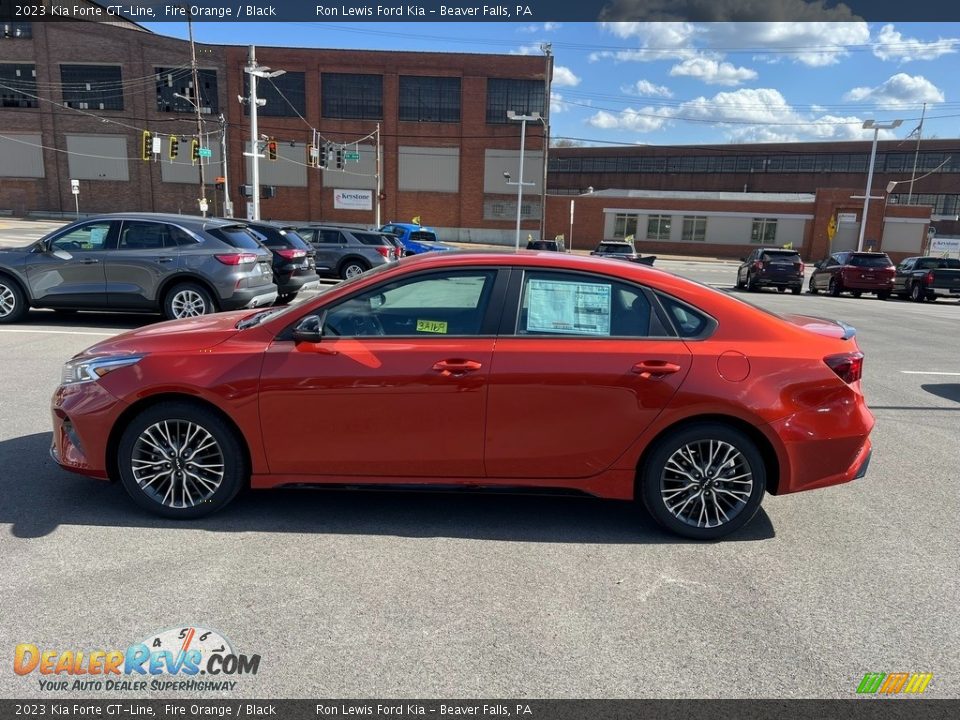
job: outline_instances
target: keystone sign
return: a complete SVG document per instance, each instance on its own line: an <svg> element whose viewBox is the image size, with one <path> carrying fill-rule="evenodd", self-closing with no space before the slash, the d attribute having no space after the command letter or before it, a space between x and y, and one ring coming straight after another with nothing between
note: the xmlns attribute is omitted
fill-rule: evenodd
<svg viewBox="0 0 960 720"><path fill-rule="evenodd" d="M371 190L334 190L334 209L359 210L372 210L373 194Z"/></svg>

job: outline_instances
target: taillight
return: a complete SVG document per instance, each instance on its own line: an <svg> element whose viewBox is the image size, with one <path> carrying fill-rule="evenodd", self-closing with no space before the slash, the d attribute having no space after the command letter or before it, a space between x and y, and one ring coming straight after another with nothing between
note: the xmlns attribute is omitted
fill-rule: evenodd
<svg viewBox="0 0 960 720"><path fill-rule="evenodd" d="M762 270L764 265L762 261L758 260L753 262L753 268L756 270Z"/></svg>
<svg viewBox="0 0 960 720"><path fill-rule="evenodd" d="M222 263L226 265L236 266L243 264L253 263L257 261L257 255L252 253L237 253L232 254L219 254L215 255L215 258Z"/></svg>
<svg viewBox="0 0 960 720"><path fill-rule="evenodd" d="M849 384L861 380L864 355L860 352L850 352L825 357L824 361L836 374L840 379Z"/></svg>
<svg viewBox="0 0 960 720"><path fill-rule="evenodd" d="M306 250L290 249L282 249L276 251L278 255L288 260L292 260L305 257L306 255Z"/></svg>
<svg viewBox="0 0 960 720"><path fill-rule="evenodd" d="M795 267L801 275L804 273L805 267L803 262L799 262L795 264Z"/></svg>
<svg viewBox="0 0 960 720"><path fill-rule="evenodd" d="M924 275L924 280L925 284L929 285L933 284L934 280L934 270L930 270Z"/></svg>
<svg viewBox="0 0 960 720"><path fill-rule="evenodd" d="M382 256L387 259L391 259L392 251L392 247L382 246L375 246L376 251Z"/></svg>

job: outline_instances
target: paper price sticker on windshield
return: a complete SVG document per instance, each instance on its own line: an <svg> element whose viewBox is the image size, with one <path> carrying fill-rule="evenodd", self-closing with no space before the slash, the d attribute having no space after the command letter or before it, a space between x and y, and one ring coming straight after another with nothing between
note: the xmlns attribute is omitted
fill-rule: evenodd
<svg viewBox="0 0 960 720"><path fill-rule="evenodd" d="M416 331L419 332L441 334L447 334L448 323L444 321L422 320L418 319L416 325Z"/></svg>

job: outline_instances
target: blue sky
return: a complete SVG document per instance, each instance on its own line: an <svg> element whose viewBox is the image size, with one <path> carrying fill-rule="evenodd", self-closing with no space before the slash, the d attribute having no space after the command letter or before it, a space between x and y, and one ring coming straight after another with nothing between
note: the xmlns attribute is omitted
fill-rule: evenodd
<svg viewBox="0 0 960 720"><path fill-rule="evenodd" d="M960 138L960 95L956 80L960 73L960 24L882 23L495 23L201 23L193 25L197 42L313 47L357 48L541 55L540 43L551 42L556 63L552 109L552 135L579 139L583 144L636 143L662 145L746 142L861 139L873 136L861 127L863 119L904 120L897 131L882 131L881 137L906 137L918 126L923 102L928 103L923 137ZM157 33L186 37L186 24L146 24Z"/></svg>

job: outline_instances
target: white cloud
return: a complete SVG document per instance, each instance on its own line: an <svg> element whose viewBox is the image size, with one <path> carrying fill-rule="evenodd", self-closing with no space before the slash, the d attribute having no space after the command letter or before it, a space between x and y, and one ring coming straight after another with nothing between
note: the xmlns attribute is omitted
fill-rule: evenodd
<svg viewBox="0 0 960 720"><path fill-rule="evenodd" d="M629 107L618 113L600 110L588 119L588 124L603 130L622 130L643 133L659 130L668 124L687 120L715 125L722 129L729 140L739 142L780 142L804 140L840 140L872 138L872 131L862 129L863 118L855 116L840 116L799 111L792 107L778 90L770 88L742 88L737 90L720 92L709 98L702 96L675 106L647 107L637 110ZM883 130L880 135L885 139L894 135Z"/></svg>
<svg viewBox="0 0 960 720"><path fill-rule="evenodd" d="M543 25L543 30L547 32L551 32L559 29L563 24L556 22L545 22Z"/></svg>
<svg viewBox="0 0 960 720"><path fill-rule="evenodd" d="M509 51L509 54L526 56L533 55L538 55L542 53L540 46L537 44L530 44L528 45L523 45L518 48Z"/></svg>
<svg viewBox="0 0 960 720"><path fill-rule="evenodd" d="M747 80L756 79L757 75L756 71L743 67L736 67L731 63L707 57L702 56L687 59L671 68L669 75L674 76L685 76L698 79L707 84L712 84L730 86L738 85Z"/></svg>
<svg viewBox="0 0 960 720"><path fill-rule="evenodd" d="M568 68L564 66L555 66L553 74L553 84L562 87L574 87L580 84L581 78L579 77Z"/></svg>
<svg viewBox="0 0 960 720"><path fill-rule="evenodd" d="M905 39L900 32L896 31L892 23L883 26L877 36L873 49L873 54L880 59L907 62L915 60L933 60L943 55L957 52L960 40L939 38L938 40L926 42L912 38Z"/></svg>
<svg viewBox="0 0 960 720"><path fill-rule="evenodd" d="M571 106L570 103L566 102L561 94L551 91L551 103L550 110L551 114L562 112L569 110Z"/></svg>
<svg viewBox="0 0 960 720"><path fill-rule="evenodd" d="M524 33L553 32L559 29L562 25L561 23L553 22L546 22L542 24L532 24L521 27L516 30L519 32Z"/></svg>
<svg viewBox="0 0 960 720"><path fill-rule="evenodd" d="M870 43L870 31L866 22L728 22L694 23L684 22L616 23L599 23L603 29L622 39L637 39L640 47L614 51L595 52L590 55L590 61L612 59L617 62L636 61L681 60L698 56L697 48L716 51L720 60L724 49L732 47L754 49L758 51L757 57L776 62L784 58L812 67L835 64L848 54L847 46ZM775 51L767 55L762 51Z"/></svg>
<svg viewBox="0 0 960 720"><path fill-rule="evenodd" d="M899 107L924 103L937 103L945 101L945 97L942 91L921 75L913 76L903 73L899 73L892 76L878 87L855 87L845 94L844 99L856 102L867 102L889 107Z"/></svg>
<svg viewBox="0 0 960 720"><path fill-rule="evenodd" d="M660 97L669 98L673 97L673 92L667 87L663 85L657 85L645 79L637 80L633 85L621 86L621 91L625 94L646 97Z"/></svg>

